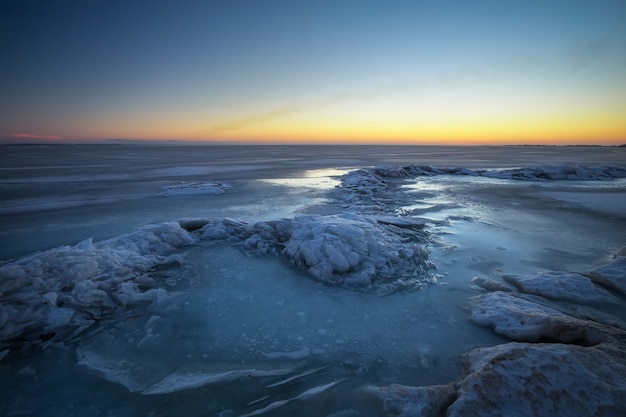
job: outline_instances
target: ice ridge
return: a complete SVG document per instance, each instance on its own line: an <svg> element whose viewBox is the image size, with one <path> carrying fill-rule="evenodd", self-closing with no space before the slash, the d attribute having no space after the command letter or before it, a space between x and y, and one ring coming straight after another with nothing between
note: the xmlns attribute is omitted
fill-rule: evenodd
<svg viewBox="0 0 626 417"><path fill-rule="evenodd" d="M583 181L606 180L621 178L626 178L626 168L616 166L600 165L596 166L574 165L541 165L518 168L485 170L475 170L463 167L444 167L440 168L428 165L417 165L413 164L405 166L380 166L352 171L342 177L342 187L354 189L358 189L360 193L369 194L381 191L388 186L387 180L402 178L416 178L422 176L451 175L478 176L501 179L520 180L574 180Z"/></svg>
<svg viewBox="0 0 626 417"><path fill-rule="evenodd" d="M250 223L228 218L206 219L189 219L152 225L136 232L94 244L90 238L73 246L65 246L34 254L0 266L0 348L20 346L42 346L57 341L71 339L114 311L162 300L168 295L163 280L155 277L154 270L169 264L183 264L184 258L177 251L181 248L205 242L227 242L254 254L281 256L294 266L303 270L316 279L325 283L384 293L420 288L438 280L432 272L435 268L428 260L428 251L425 245L428 235L421 220L391 218L387 216L368 216L347 213L330 216L305 215L287 219Z"/></svg>
<svg viewBox="0 0 626 417"><path fill-rule="evenodd" d="M176 222L167 222L146 227L138 231L94 244L90 238L73 246L65 246L34 254L0 266L0 292L2 299L0 306L0 346L4 347L14 342L23 345L39 345L61 339L70 338L118 308L152 302L163 297L167 294L149 274L155 266L182 261L173 251L194 242L193 237Z"/></svg>
<svg viewBox="0 0 626 417"><path fill-rule="evenodd" d="M379 290L386 292L418 287L434 280L434 276L430 272L436 267L428 261L428 249L424 246L429 236L423 229L424 221L405 219L396 221L385 216L365 216L349 213L338 215L321 216L317 215L304 215L289 219L252 223L247 223L230 219L207 219L205 225L197 232L202 239L215 240L224 240L239 244L245 249L259 254L275 254L283 256L293 265L306 271L315 278L323 282Z"/></svg>

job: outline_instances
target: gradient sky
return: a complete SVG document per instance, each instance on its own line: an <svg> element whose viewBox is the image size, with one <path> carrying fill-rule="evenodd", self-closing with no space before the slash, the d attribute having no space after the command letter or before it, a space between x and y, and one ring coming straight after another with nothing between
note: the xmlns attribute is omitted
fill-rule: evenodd
<svg viewBox="0 0 626 417"><path fill-rule="evenodd" d="M0 3L0 137L14 142L39 140L164 139L231 141L309 142L440 143L573 143L615 144L626 143L626 0L551 0L323 1L245 1L19 0Z"/></svg>

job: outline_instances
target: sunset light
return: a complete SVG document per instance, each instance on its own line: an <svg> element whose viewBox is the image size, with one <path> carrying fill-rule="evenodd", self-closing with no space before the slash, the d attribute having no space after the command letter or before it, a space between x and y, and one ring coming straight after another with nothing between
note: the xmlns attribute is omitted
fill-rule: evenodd
<svg viewBox="0 0 626 417"><path fill-rule="evenodd" d="M303 417L511 417L626 417L626 0L13 0L0 3L0 416Z"/></svg>
<svg viewBox="0 0 626 417"><path fill-rule="evenodd" d="M195 2L183 8L175 2L157 2L148 7L123 2L89 3L18 2L2 5L3 24L1 30L3 60L8 63L0 80L0 137L5 141L61 139L66 141L128 139L269 143L434 143L439 144L556 143L618 144L626 141L626 29L623 23L626 7L623 1L574 1L569 2L465 1L337 2Z"/></svg>

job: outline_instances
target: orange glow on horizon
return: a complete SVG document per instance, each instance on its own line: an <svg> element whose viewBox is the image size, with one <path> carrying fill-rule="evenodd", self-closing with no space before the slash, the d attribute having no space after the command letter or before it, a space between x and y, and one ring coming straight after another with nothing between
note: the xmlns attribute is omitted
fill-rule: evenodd
<svg viewBox="0 0 626 417"><path fill-rule="evenodd" d="M197 116L181 118L163 116L156 118L135 120L129 119L115 126L86 119L65 134L43 134L13 133L5 136L10 139L50 140L59 141L98 141L116 139L157 141L168 140L215 143L340 144L467 145L502 145L525 144L550 145L620 145L626 143L626 119L619 110L600 109L592 113L588 111L517 114L510 112L493 115L489 112L457 113L445 118L441 113L421 114L382 114L377 117L365 117L359 113L307 112L249 124L233 122L234 128L206 129L206 122ZM80 131L92 131L90 135L82 135Z"/></svg>
<svg viewBox="0 0 626 417"><path fill-rule="evenodd" d="M516 120L496 120L486 123L480 120L451 120L447 123L440 120L421 120L411 123L401 119L393 123L379 123L375 120L353 121L338 120L321 122L322 121L296 119L236 130L206 134L189 135L182 138L187 140L266 143L343 143L457 145L544 144L548 145L585 144L618 145L626 142L626 122L608 113L575 118L568 115L557 115Z"/></svg>

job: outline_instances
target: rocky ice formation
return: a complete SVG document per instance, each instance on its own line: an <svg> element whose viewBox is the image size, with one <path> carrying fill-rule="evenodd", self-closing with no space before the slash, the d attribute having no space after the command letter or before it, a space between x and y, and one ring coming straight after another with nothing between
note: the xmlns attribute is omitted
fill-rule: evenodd
<svg viewBox="0 0 626 417"><path fill-rule="evenodd" d="M425 245L428 235L421 220L392 218L387 216L360 216L353 213L334 216L307 216L263 222L249 223L227 218L215 219L189 219L150 226L136 232L94 244L91 240L34 254L0 266L0 293L3 299L0 308L0 350L12 346L43 346L56 341L70 339L114 311L160 300L167 296L164 279L155 277L154 271L168 264L183 264L184 256L176 252L183 247L206 242L226 242L257 254L282 256L295 266L308 272L312 277L323 282L385 293L418 288L437 281Z"/></svg>
<svg viewBox="0 0 626 417"><path fill-rule="evenodd" d="M533 344L513 342L488 348L476 349L465 356L469 375L458 383L439 386L411 387L396 384L384 387L368 386L363 389L364 397L375 403L382 415L398 417L433 417L437 416L456 417L517 416L522 417L549 416L578 417L597 416L616 417L626 415L626 405L623 400L626 390L626 362L623 357L623 340L617 344L608 343L592 347L562 344Z"/></svg>
<svg viewBox="0 0 626 417"><path fill-rule="evenodd" d="M434 266L427 261L428 252L423 245L427 240L427 233L423 231L424 221L407 219L397 220L388 217L366 216L345 214L333 216L299 216L295 218L249 224L228 219L210 220L196 232L204 239L217 240L222 239L240 244L246 249L264 254L273 253L282 255L297 267L303 269L320 281L363 287L374 287L392 290L413 287L433 279L429 272Z"/></svg>
<svg viewBox="0 0 626 417"><path fill-rule="evenodd" d="M624 254L616 257L614 261L593 271L588 274L591 280L597 283L620 293L626 296L626 253L625 248L618 252Z"/></svg>
<svg viewBox="0 0 626 417"><path fill-rule="evenodd" d="M164 297L166 293L151 276L151 272L156 266L180 262L181 258L172 253L178 248L192 244L193 238L175 222L169 222L143 228L136 232L94 244L90 238L74 246L65 246L34 254L0 266L0 293L2 297L0 308L0 347L8 347L14 343L23 346L38 346L59 340L71 339L97 321L117 309L155 301Z"/></svg>
<svg viewBox="0 0 626 417"><path fill-rule="evenodd" d="M626 178L626 168L615 166L552 165L538 166L497 170L477 170L461 167L442 168L438 167L421 165L409 165L401 167L391 166L380 166L352 171L342 177L342 187L356 189L365 194L371 194L385 188L389 179L416 178L422 176L451 175L478 176L501 179L520 180L567 180L588 181L607 180L619 178Z"/></svg>
<svg viewBox="0 0 626 417"><path fill-rule="evenodd" d="M585 320L578 319L562 313L556 309L503 292L495 292L480 297L476 297L470 300L470 312L469 319L474 323L492 328L496 333L516 341L538 342L545 341L564 343L574 343L588 346L599 343L605 339L606 328L600 328L600 324Z"/></svg>
<svg viewBox="0 0 626 417"><path fill-rule="evenodd" d="M498 170L475 170L463 167L456 167L444 168L427 165L413 165L402 166L379 166L355 170L343 175L338 190L338 199L345 201L344 207L353 212L362 213L396 213L406 197L406 191L401 188L408 180L426 176L455 175L512 180L542 181L551 180L603 181L626 177L626 168L611 166L556 165L536 166ZM415 213L398 213L402 215ZM446 204L439 208L446 208Z"/></svg>
<svg viewBox="0 0 626 417"><path fill-rule="evenodd" d="M493 416L599 416L614 417L626 415L626 332L623 328L571 316L547 305L550 301L540 296L521 293L513 294L498 291L473 298L470 302L470 320L479 325L491 327L495 332L511 340L506 344L476 349L465 355L466 377L449 385L417 387L399 385L363 387L363 394L383 415L394 416L452 417ZM541 282L547 290L545 295L551 298L565 298L572 302L599 303L598 292L592 290L585 301L582 290L578 297L571 296L574 283L582 284L580 288L590 290L589 283L564 274L539 274L531 279L532 285L519 285L525 279L511 279L521 291L536 294ZM614 263L597 270L604 274L605 279L623 276L626 269L619 256ZM602 298L607 294L600 292Z"/></svg>
<svg viewBox="0 0 626 417"><path fill-rule="evenodd" d="M611 303L620 303L619 299L611 294L607 291L593 284L592 280L582 275L576 273L558 272L546 272L539 273L535 276L521 275L503 275L504 280L514 285L523 293L538 295L550 299L569 301L579 303L598 303L602 304Z"/></svg>
<svg viewBox="0 0 626 417"><path fill-rule="evenodd" d="M357 170L344 175L338 191L349 209L346 214L331 216L300 216L296 218L254 223L247 223L231 219L191 219L151 226L137 232L94 244L89 239L74 246L57 248L0 265L0 292L4 301L0 307L0 349L14 342L37 345L70 337L87 328L97 320L116 309L153 301L166 296L165 288L152 276L151 271L163 265L180 262L182 258L174 253L177 249L203 241L226 241L253 252L283 256L296 267L303 269L320 281L387 292L420 287L435 280L434 265L428 261L427 236L422 219L399 216L396 212L402 200L402 180L427 175L466 175L516 179L555 179L598 180L626 177L626 170L618 167L547 166L505 170L480 171L463 168L440 168L429 166L410 165L403 167L379 167ZM618 273L624 260L620 257L613 264L588 274L593 281L626 293L626 278ZM164 195L225 192L230 186L216 183L189 183L167 188ZM519 278L515 285L531 285L532 280ZM565 296L574 301L575 292Z"/></svg>
<svg viewBox="0 0 626 417"><path fill-rule="evenodd" d="M524 180L563 180L588 181L607 180L626 177L626 169L622 167L612 166L594 166L572 165L548 165L546 166L533 166L514 169L477 171L477 175L488 177L501 179Z"/></svg>

